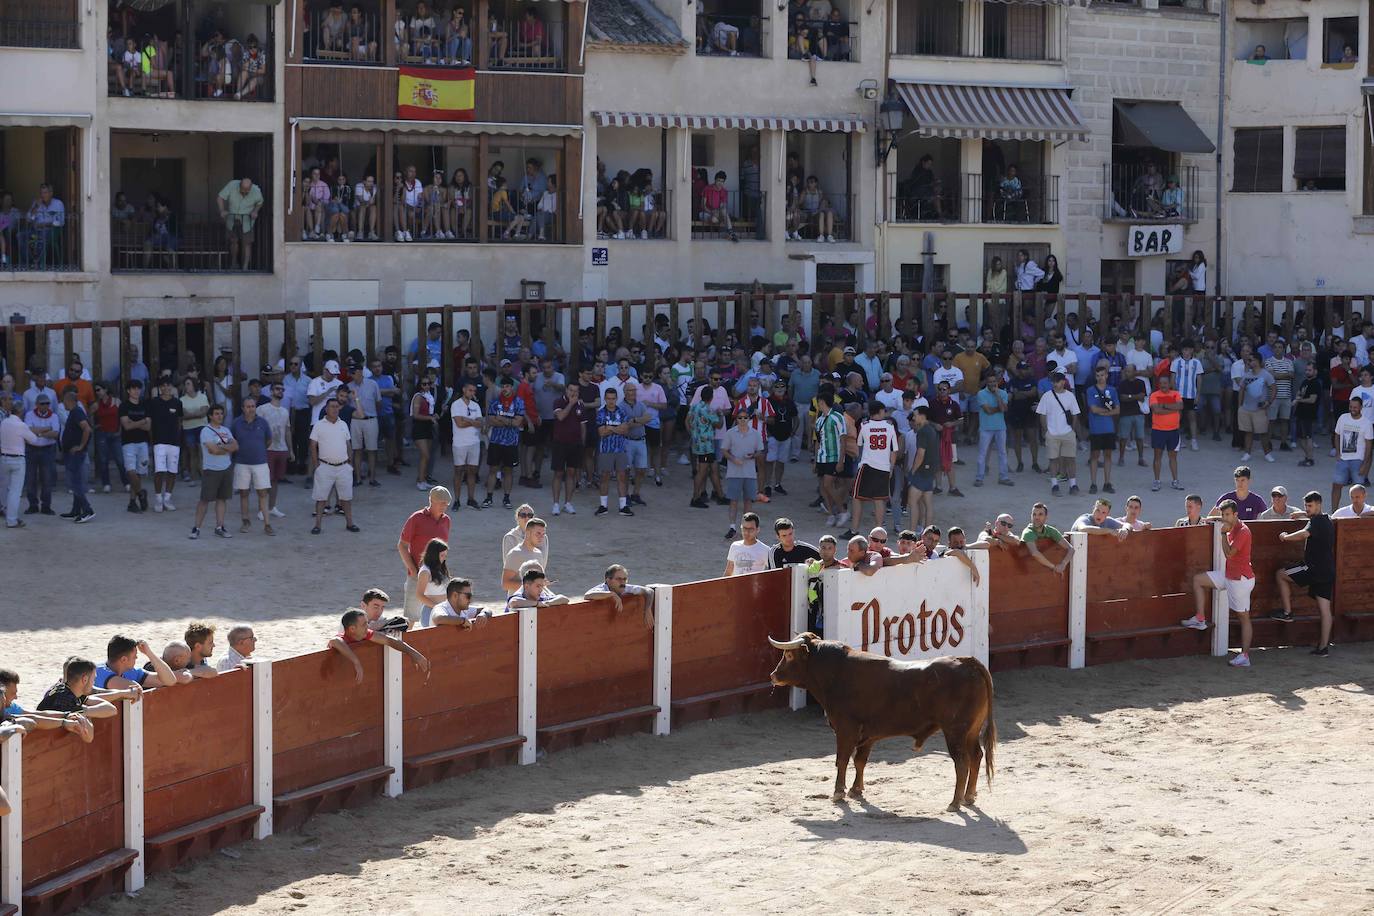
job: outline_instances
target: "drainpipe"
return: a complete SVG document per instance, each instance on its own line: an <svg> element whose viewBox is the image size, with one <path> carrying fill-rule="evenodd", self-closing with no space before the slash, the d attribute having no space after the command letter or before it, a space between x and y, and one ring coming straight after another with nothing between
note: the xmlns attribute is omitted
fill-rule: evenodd
<svg viewBox="0 0 1374 916"><path fill-rule="evenodd" d="M1220 0L1220 21L1218 99L1217 136L1215 160L1215 219L1216 261L1217 265L1215 295L1221 296L1225 287L1226 262L1223 243L1223 226L1224 164L1226 72L1227 68L1228 0Z"/></svg>

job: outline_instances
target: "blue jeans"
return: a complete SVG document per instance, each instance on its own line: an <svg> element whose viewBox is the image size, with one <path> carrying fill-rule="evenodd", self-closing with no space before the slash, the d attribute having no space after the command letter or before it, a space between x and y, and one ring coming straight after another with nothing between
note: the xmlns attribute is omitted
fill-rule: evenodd
<svg viewBox="0 0 1374 916"><path fill-rule="evenodd" d="M1009 479L1009 471L1006 448L1006 430L985 430L980 427L976 479L981 482L985 477L987 453L990 445L996 445L999 464L999 480Z"/></svg>
<svg viewBox="0 0 1374 916"><path fill-rule="evenodd" d="M109 433L101 431L96 431L94 444L95 448L94 467L101 486L110 486L109 462L113 460L117 469L121 485L127 485L127 477L123 466L121 450L122 446L120 432Z"/></svg>
<svg viewBox="0 0 1374 916"><path fill-rule="evenodd" d="M56 481L56 454L59 447L55 444L48 446L38 446L26 445L26 454L27 496L30 508L39 507L50 508L51 504L52 491Z"/></svg>
<svg viewBox="0 0 1374 916"><path fill-rule="evenodd" d="M63 456L67 483L72 492L73 498L72 512L82 514L94 511L86 497L87 472L86 467L86 456L84 451L74 453L67 453Z"/></svg>
<svg viewBox="0 0 1374 916"><path fill-rule="evenodd" d="M4 510L7 527L17 527L21 522L19 509L26 471L26 461L24 457L0 456L0 493L4 499Z"/></svg>
<svg viewBox="0 0 1374 916"><path fill-rule="evenodd" d="M470 38L461 38L455 36L447 40L447 56L451 62L471 60L471 53L472 43Z"/></svg>

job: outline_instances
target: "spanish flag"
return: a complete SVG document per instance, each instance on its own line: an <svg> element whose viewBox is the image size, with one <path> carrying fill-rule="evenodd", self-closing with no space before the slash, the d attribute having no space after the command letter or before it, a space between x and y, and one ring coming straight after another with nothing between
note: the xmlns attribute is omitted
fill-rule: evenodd
<svg viewBox="0 0 1374 916"><path fill-rule="evenodd" d="M402 119L445 121L471 121L475 119L475 70L471 68L411 67L399 67L397 118Z"/></svg>

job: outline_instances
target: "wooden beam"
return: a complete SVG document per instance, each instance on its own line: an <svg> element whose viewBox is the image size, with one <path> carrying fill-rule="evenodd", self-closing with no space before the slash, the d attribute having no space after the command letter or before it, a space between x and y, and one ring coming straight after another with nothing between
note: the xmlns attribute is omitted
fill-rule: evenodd
<svg viewBox="0 0 1374 916"><path fill-rule="evenodd" d="M101 321L93 321L91 329L91 360L90 371L93 379L99 381L104 379L103 368L103 327ZM178 347L180 352L185 352L184 343ZM121 396L120 392L111 393L117 397Z"/></svg>

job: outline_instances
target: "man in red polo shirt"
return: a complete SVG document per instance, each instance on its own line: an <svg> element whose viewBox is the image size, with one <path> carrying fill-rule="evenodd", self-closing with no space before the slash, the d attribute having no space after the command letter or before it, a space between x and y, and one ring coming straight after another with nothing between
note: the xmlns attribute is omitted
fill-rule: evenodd
<svg viewBox="0 0 1374 916"><path fill-rule="evenodd" d="M437 486L428 490L428 506L411 514L402 528L397 546L398 551L407 571L404 593L404 609L407 619L414 623L420 619L420 607L416 594L418 572L425 550L431 539L448 540L451 520L446 513L452 501L450 493L444 486Z"/></svg>
<svg viewBox="0 0 1374 916"><path fill-rule="evenodd" d="M1209 590L1225 591L1227 597L1229 610L1239 618L1241 625L1241 653L1230 660L1229 664L1234 667L1250 667L1249 651L1252 638L1252 626L1250 618L1250 601L1255 582L1255 577L1251 561L1251 531L1237 514L1237 502L1225 498L1220 504L1221 526L1225 536L1222 547L1225 558L1224 571L1207 571L1196 574L1194 578L1195 616L1180 621L1181 625L1192 629L1207 630L1205 606Z"/></svg>

